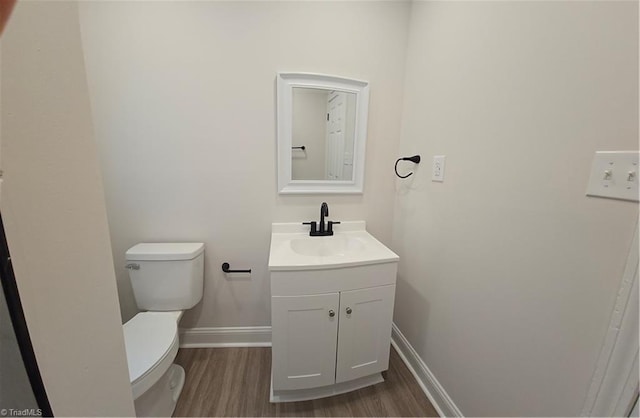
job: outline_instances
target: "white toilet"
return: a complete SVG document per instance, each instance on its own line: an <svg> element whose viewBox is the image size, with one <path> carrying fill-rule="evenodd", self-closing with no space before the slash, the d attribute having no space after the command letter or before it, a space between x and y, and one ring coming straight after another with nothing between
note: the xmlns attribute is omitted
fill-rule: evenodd
<svg viewBox="0 0 640 418"><path fill-rule="evenodd" d="M127 264L134 294L138 307L143 310L123 325L129 372L136 412L137 416L171 416L174 410L185 380L185 373L182 367L173 363L179 349L178 330L178 322L184 310L192 308L203 298L204 243L140 243L129 249L126 253Z"/></svg>

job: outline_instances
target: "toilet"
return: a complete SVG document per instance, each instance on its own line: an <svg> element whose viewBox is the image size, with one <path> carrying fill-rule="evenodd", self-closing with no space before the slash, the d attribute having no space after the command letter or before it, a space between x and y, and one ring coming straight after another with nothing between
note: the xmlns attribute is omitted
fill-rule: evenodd
<svg viewBox="0 0 640 418"><path fill-rule="evenodd" d="M142 311L124 324L123 329L130 379L136 412L136 416L171 416L174 410L185 381L185 370L180 366L173 363L179 349L178 324L184 310L192 308L202 299L204 270L204 243L139 243L126 252L127 266L137 306Z"/></svg>

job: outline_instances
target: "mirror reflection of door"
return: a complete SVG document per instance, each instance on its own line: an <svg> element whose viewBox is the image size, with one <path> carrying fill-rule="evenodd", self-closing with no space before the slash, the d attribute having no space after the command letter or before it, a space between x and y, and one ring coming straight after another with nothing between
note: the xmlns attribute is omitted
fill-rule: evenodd
<svg viewBox="0 0 640 418"><path fill-rule="evenodd" d="M334 91L328 94L327 113L327 138L326 179L333 180L349 180L350 176L348 172L348 167L344 167L346 157L345 153L346 105L346 93Z"/></svg>
<svg viewBox="0 0 640 418"><path fill-rule="evenodd" d="M292 134L292 180L325 180L348 181L353 180L353 165L356 107L356 95L352 93L330 90L295 87L293 91Z"/></svg>

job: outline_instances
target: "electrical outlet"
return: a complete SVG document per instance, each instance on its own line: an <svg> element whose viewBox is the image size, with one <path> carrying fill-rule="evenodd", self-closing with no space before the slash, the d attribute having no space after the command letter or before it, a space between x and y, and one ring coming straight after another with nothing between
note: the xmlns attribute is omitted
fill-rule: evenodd
<svg viewBox="0 0 640 418"><path fill-rule="evenodd" d="M442 155L433 157L432 176L432 181L443 182L444 180L445 160L446 156Z"/></svg>

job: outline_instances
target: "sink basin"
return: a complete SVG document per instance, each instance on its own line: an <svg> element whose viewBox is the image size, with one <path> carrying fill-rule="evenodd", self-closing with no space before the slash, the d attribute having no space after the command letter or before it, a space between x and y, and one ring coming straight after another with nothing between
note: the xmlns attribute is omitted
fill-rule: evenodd
<svg viewBox="0 0 640 418"><path fill-rule="evenodd" d="M334 236L309 237L309 226L304 226L300 223L272 223L272 230L269 260L269 271L304 270L346 267L393 262L398 262L398 256L366 231L364 221L347 221L334 226Z"/></svg>
<svg viewBox="0 0 640 418"><path fill-rule="evenodd" d="M299 238L290 240L291 249L297 254L309 256L343 256L351 253L363 251L365 246L364 240L354 237L347 236L342 234L326 237L317 237Z"/></svg>

